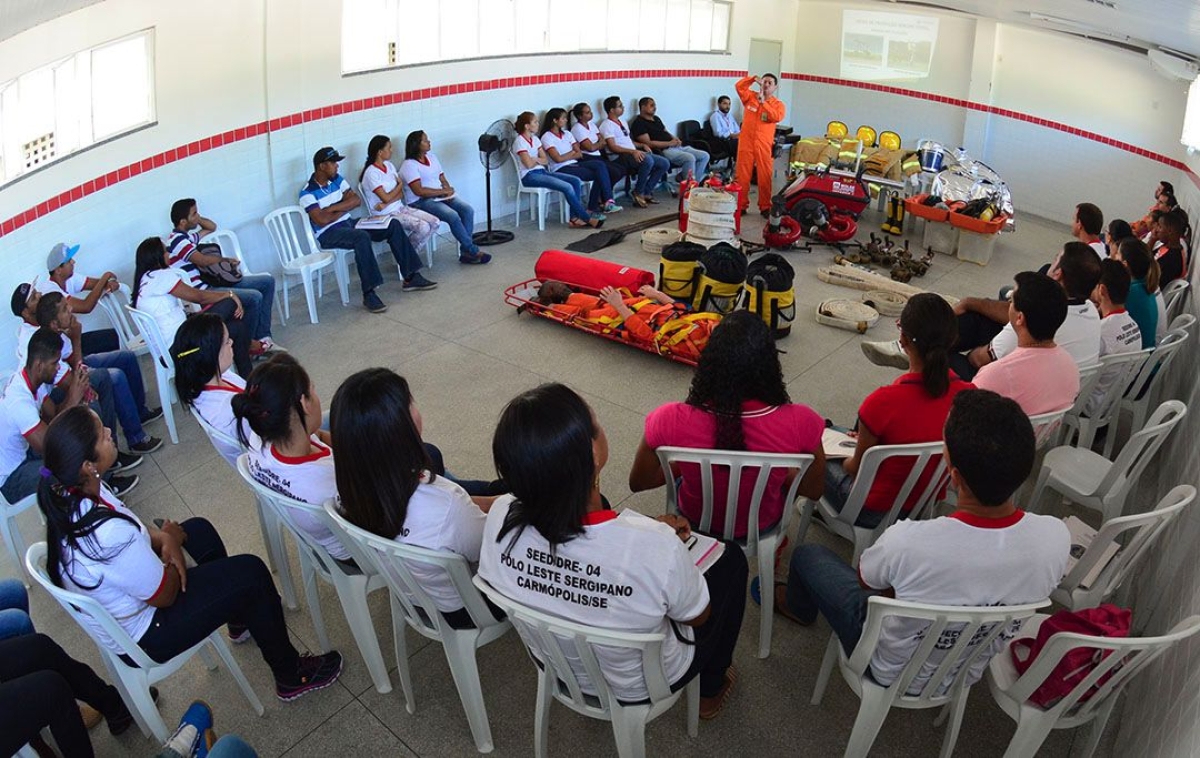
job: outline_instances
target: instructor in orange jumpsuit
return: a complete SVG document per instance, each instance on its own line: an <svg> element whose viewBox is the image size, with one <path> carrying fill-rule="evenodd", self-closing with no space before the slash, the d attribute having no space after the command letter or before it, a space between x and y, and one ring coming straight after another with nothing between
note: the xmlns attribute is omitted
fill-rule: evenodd
<svg viewBox="0 0 1200 758"><path fill-rule="evenodd" d="M775 125L785 117L785 104L774 96L778 86L777 77L773 74L765 74L761 77L750 75L736 83L736 89L744 108L742 132L738 145L736 179L741 188L739 196L739 212L744 214L749 206L748 193L752 175L757 167L758 203L762 215L767 216L771 206L773 166L772 150L775 138ZM759 92L752 90L751 86L757 82L760 86Z"/></svg>

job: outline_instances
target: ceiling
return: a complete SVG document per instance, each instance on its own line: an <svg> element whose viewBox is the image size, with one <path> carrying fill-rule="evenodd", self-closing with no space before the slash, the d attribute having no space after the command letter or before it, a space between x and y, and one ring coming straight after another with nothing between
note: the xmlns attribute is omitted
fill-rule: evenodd
<svg viewBox="0 0 1200 758"><path fill-rule="evenodd" d="M0 0L0 42L45 22L97 3L102 0Z"/></svg>

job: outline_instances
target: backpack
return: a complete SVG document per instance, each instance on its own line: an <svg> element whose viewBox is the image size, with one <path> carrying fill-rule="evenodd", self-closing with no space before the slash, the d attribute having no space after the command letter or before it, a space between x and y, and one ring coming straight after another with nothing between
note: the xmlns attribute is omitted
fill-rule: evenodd
<svg viewBox="0 0 1200 758"><path fill-rule="evenodd" d="M717 313L723 316L727 315L736 308L746 280L747 262L745 254L730 244L722 242L712 246L700 255L698 268L699 272L693 297L693 307L695 311Z"/></svg>
<svg viewBox="0 0 1200 758"><path fill-rule="evenodd" d="M211 287L231 287L241 282L243 277L237 262L222 258L219 262L209 265L196 265L197 270L200 280L205 284ZM207 255L222 256L221 248L216 243L202 243L197 246L196 251Z"/></svg>
<svg viewBox="0 0 1200 758"><path fill-rule="evenodd" d="M795 317L794 269L780 254L768 253L748 264L746 271L746 285L743 292L741 306L757 314L768 325L777 339L788 336Z"/></svg>
<svg viewBox="0 0 1200 758"><path fill-rule="evenodd" d="M695 292L697 273L697 262L706 249L703 245L687 241L677 241L663 247L661 252L659 272L659 289L665 294L678 300L691 301Z"/></svg>
<svg viewBox="0 0 1200 758"><path fill-rule="evenodd" d="M1072 611L1060 611L1046 618L1041 625L1035 638L1019 637L1010 643L1010 652L1015 669L1020 675L1027 671L1052 637L1060 633L1077 633L1100 637L1127 637L1130 630L1132 611L1106 603L1098 607ZM1043 708L1051 708L1070 693L1081 682L1086 678L1095 666L1113 651L1103 652L1095 648L1077 647L1067 652L1048 676L1030 696L1029 701ZM1079 702L1085 701L1117 671L1119 667L1110 671L1096 682L1094 687L1080 698Z"/></svg>

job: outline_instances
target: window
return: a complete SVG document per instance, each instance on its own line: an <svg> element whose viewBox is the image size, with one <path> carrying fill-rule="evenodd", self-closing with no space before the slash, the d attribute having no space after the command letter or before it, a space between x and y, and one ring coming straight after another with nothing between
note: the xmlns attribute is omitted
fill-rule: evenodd
<svg viewBox="0 0 1200 758"><path fill-rule="evenodd" d="M342 69L345 74L396 67L475 58L577 52L641 51L650 52L728 52L732 7L730 0L590 0L584 5L544 0L426 0L418 10L403 0L343 0Z"/></svg>
<svg viewBox="0 0 1200 758"><path fill-rule="evenodd" d="M1187 147L1190 155L1200 150L1200 76L1189 85L1189 88L1181 139L1181 143Z"/></svg>
<svg viewBox="0 0 1200 758"><path fill-rule="evenodd" d="M153 72L153 30L146 30L69 56L0 84L0 185L72 153L154 121Z"/></svg>

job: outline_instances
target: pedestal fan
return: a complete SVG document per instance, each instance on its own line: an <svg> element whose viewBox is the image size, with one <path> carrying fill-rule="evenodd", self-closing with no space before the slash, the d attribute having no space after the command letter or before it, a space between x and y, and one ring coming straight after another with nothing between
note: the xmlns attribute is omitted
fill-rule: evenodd
<svg viewBox="0 0 1200 758"><path fill-rule="evenodd" d="M514 236L512 232L493 229L491 181L491 170L500 168L507 159L515 137L515 128L512 122L503 119L495 121L478 139L479 159L485 168L487 208L487 230L473 234L473 240L477 245L486 246L504 243L512 240Z"/></svg>

